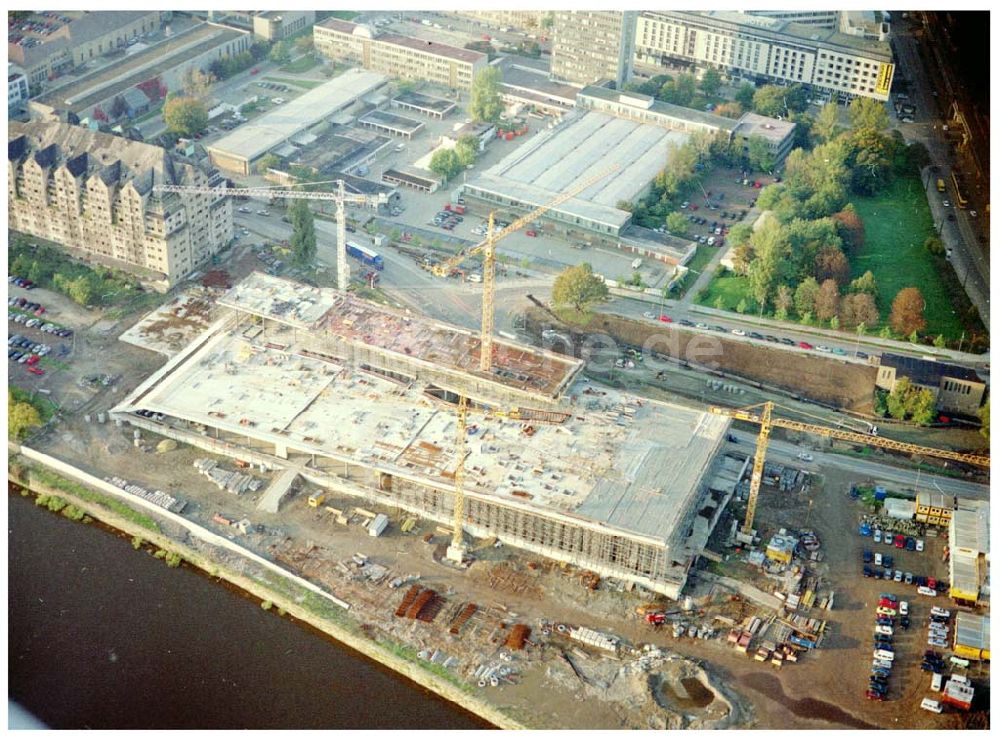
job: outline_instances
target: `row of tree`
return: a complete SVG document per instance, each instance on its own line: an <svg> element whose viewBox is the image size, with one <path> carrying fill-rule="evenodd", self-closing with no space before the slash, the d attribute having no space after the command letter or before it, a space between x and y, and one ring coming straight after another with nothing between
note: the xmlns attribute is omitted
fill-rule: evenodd
<svg viewBox="0 0 1000 743"><path fill-rule="evenodd" d="M901 377L896 380L892 393L881 392L876 395L875 412L880 415L887 415L896 420L909 420L922 425L926 425L934 421L936 413L935 405L936 401L934 392L930 389L912 384L908 377Z"/></svg>

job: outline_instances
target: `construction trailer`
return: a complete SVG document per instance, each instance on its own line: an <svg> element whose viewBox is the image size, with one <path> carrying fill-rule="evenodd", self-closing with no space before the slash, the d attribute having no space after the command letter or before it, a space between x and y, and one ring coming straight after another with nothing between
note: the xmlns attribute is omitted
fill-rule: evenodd
<svg viewBox="0 0 1000 743"><path fill-rule="evenodd" d="M721 453L730 421L726 417L622 393L578 378L582 361L496 338L490 371L480 371L479 336L474 332L394 310L328 289L318 289L255 273L219 301L232 311L165 364L114 409L114 417L231 458L265 460L270 468L292 468L316 487L451 527L455 511L455 410L462 394L469 400L462 529L474 537L494 537L506 544L677 598L722 508L716 506L710 520L695 530L699 518L730 495L746 466L732 466ZM164 413L161 422L135 414L141 408Z"/></svg>

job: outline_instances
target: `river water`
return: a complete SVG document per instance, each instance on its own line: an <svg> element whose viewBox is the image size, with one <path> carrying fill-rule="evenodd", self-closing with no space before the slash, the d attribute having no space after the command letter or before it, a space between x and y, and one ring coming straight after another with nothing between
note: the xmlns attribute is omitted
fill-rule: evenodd
<svg viewBox="0 0 1000 743"><path fill-rule="evenodd" d="M476 729L490 725L304 625L262 610L258 601L224 583L189 568L172 569L110 530L75 523L38 507L24 496L8 495L9 585L9 695L52 728L141 729L322 729L359 728Z"/></svg>

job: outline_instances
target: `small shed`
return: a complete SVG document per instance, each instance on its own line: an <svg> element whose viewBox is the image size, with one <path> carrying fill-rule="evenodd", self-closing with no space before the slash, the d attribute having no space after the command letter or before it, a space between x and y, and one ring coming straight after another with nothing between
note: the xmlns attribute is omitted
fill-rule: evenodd
<svg viewBox="0 0 1000 743"><path fill-rule="evenodd" d="M378 514L371 522L368 528L368 535L374 537L379 537L385 530L388 526L389 521L387 516L383 514Z"/></svg>

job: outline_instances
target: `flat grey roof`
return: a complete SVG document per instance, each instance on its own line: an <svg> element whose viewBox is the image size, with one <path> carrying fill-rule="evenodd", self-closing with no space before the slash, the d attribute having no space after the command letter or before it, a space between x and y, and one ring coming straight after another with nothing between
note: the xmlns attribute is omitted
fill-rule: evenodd
<svg viewBox="0 0 1000 743"><path fill-rule="evenodd" d="M734 120L710 113L659 101L640 93L613 90L597 86L588 86L580 91L580 97L588 97L600 99L631 107L640 110L650 111L670 117L709 126L726 131L731 131L735 125ZM630 98L634 101L649 101L651 105L645 106L630 102Z"/></svg>
<svg viewBox="0 0 1000 743"><path fill-rule="evenodd" d="M422 122L406 117L380 110L374 110L357 119L359 123L366 123L384 127L396 131L411 134L421 129L424 125Z"/></svg>
<svg viewBox="0 0 1000 743"><path fill-rule="evenodd" d="M389 79L385 75L358 69L351 69L336 78L313 89L241 127L206 148L211 153L251 161L305 129L314 125L382 85Z"/></svg>
<svg viewBox="0 0 1000 743"><path fill-rule="evenodd" d="M666 159L668 143L682 144L688 140L688 134L617 118L607 114L592 111L586 113L574 112L566 116L559 126L539 133L480 176L470 181L471 186L499 193L518 201L539 204L547 202L581 182L617 165L617 170L593 184L572 199L559 205L555 210L621 228L631 215L615 207L619 201L632 201L642 192L662 169Z"/></svg>
<svg viewBox="0 0 1000 743"><path fill-rule="evenodd" d="M497 59L493 65L501 69L503 77L502 86L520 95L527 93L547 97L572 105L580 91L580 87L554 81L549 78L549 66L543 62L529 58L511 55Z"/></svg>
<svg viewBox="0 0 1000 743"><path fill-rule="evenodd" d="M427 95L422 93L412 91L399 94L392 100L413 107L429 110L439 114L445 114L456 107L455 102L445 98Z"/></svg>
<svg viewBox="0 0 1000 743"><path fill-rule="evenodd" d="M796 124L792 122L759 115L749 111L740 118L733 132L745 137L759 136L769 141L779 143L791 134Z"/></svg>
<svg viewBox="0 0 1000 743"><path fill-rule="evenodd" d="M812 45L818 47L839 48L847 52L868 54L888 62L892 61L891 46L886 42L840 33L839 31L773 17L758 16L732 11L652 11L652 15L678 16L688 21L699 22L713 21L729 24L774 38L776 42L791 41Z"/></svg>
<svg viewBox="0 0 1000 743"><path fill-rule="evenodd" d="M117 90L122 91L150 79L211 48L247 34L232 29L205 23L191 28L152 46L139 53L128 56L112 64L44 94L36 99L39 103L61 109L82 110L103 100Z"/></svg>

